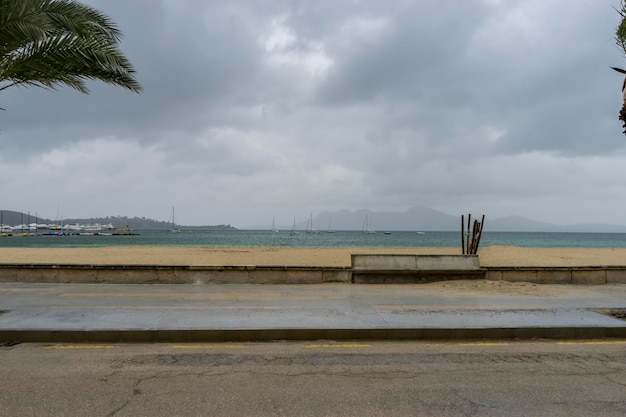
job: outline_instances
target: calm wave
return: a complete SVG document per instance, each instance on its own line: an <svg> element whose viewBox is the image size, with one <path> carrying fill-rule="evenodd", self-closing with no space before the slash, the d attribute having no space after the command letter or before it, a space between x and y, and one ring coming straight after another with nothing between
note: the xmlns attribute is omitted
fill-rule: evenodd
<svg viewBox="0 0 626 417"><path fill-rule="evenodd" d="M293 235L286 231L275 232L258 230L214 231L200 231L173 233L168 231L143 230L137 231L138 235L128 236L60 236L0 237L0 247L85 247L141 245L146 246L205 246L209 247L228 246L308 247L441 247L461 247L461 239L460 232L425 232L421 234L414 232L399 232L368 234L357 231L338 231L334 233L321 232L317 234L301 232ZM626 233L577 233L521 232L484 232L480 243L481 247L496 245L508 245L524 247L577 247L600 248L626 248Z"/></svg>

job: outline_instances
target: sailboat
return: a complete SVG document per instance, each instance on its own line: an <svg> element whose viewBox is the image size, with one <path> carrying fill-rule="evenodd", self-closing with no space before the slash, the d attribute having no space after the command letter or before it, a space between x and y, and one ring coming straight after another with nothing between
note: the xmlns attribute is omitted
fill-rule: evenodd
<svg viewBox="0 0 626 417"><path fill-rule="evenodd" d="M294 220L293 225L291 230L290 235L294 235L300 233L296 231L296 220L294 216Z"/></svg>
<svg viewBox="0 0 626 417"><path fill-rule="evenodd" d="M275 217L273 217L272 226L271 230L273 233L277 233L280 231L276 228L275 223Z"/></svg>
<svg viewBox="0 0 626 417"><path fill-rule="evenodd" d="M0 236L8 236L8 232L10 230L6 228L3 222L3 212L4 211L0 210Z"/></svg>
<svg viewBox="0 0 626 417"><path fill-rule="evenodd" d="M335 233L335 231L331 229L331 219L329 217L328 227L328 231L327 229L326 233Z"/></svg>
<svg viewBox="0 0 626 417"><path fill-rule="evenodd" d="M367 214L364 221L362 232L368 234L375 234L376 232L370 228L369 216Z"/></svg>
<svg viewBox="0 0 626 417"><path fill-rule="evenodd" d="M176 227L175 218L175 210L173 206L172 209L172 227L170 231L173 233L180 233L180 228L178 228Z"/></svg>
<svg viewBox="0 0 626 417"><path fill-rule="evenodd" d="M310 217L307 223L306 229L306 233L312 233L319 234L320 232L313 227L313 219L312 214L311 212Z"/></svg>

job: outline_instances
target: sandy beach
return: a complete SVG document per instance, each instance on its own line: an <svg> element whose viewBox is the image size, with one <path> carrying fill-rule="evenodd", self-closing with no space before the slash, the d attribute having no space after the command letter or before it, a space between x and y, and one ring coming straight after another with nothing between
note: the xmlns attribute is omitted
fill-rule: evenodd
<svg viewBox="0 0 626 417"><path fill-rule="evenodd" d="M314 266L337 267L350 266L350 255L359 253L398 254L461 254L460 248L288 248L266 247L176 247L117 246L93 248L0 248L0 264L64 264L115 265L204 265L231 266L239 265L276 266ZM626 265L626 248L524 248L512 246L490 246L479 249L480 266L597 266Z"/></svg>

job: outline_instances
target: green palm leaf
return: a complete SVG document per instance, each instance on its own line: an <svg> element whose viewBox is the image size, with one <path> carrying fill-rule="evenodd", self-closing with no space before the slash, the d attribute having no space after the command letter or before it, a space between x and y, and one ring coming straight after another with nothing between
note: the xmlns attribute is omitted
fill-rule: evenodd
<svg viewBox="0 0 626 417"><path fill-rule="evenodd" d="M123 87L139 93L142 88L135 78L135 71L130 62L118 48L122 35L112 20L97 10L73 0L0 0L0 90L19 85L40 87L54 89L61 85L68 86L87 94L86 80L97 80Z"/></svg>

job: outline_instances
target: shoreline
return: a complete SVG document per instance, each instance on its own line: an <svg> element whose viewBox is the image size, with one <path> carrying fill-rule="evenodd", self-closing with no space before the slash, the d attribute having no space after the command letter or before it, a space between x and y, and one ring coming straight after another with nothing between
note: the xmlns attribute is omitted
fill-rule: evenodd
<svg viewBox="0 0 626 417"><path fill-rule="evenodd" d="M331 248L257 247L139 246L110 246L93 248L0 248L0 264L14 264L107 265L231 266L301 266L324 267L349 267L351 262L350 254L432 254L461 255L461 248L365 248L361 247ZM626 266L626 248L531 248L511 246L486 246L478 250L480 265L486 267L577 267L600 266Z"/></svg>

